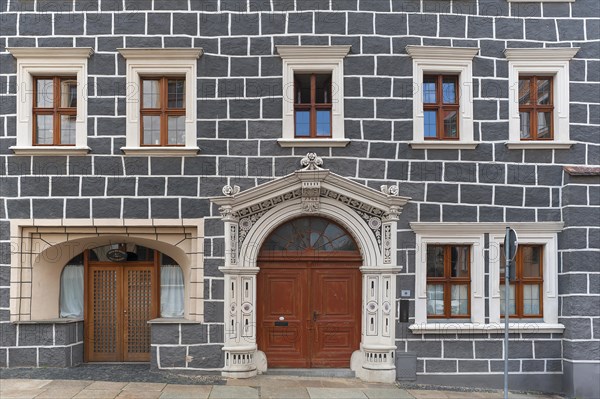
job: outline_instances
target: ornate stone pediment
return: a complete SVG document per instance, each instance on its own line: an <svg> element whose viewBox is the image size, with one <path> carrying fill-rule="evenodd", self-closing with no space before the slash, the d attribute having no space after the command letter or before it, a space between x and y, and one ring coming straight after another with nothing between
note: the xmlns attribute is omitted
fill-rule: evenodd
<svg viewBox="0 0 600 399"><path fill-rule="evenodd" d="M322 168L323 160L314 153L308 153L301 161L302 168L293 173L244 191L240 191L238 186L225 186L223 190L225 196L212 198L213 202L219 205L223 219L228 221L237 220L239 224L239 231L235 247L240 248L248 232L257 221L269 210L283 203L300 199L303 212L310 214L319 213L321 198L333 199L349 207L361 217L375 236L380 246L385 239L386 233L383 228L385 221L396 220L404 205L408 202L409 198L398 196L399 190L397 186L382 186L380 191L375 190L336 174L327 169Z"/></svg>

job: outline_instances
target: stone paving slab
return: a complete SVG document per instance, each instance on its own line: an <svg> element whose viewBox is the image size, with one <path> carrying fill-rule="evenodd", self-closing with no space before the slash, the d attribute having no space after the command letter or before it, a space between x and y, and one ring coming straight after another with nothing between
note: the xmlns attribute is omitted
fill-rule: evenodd
<svg viewBox="0 0 600 399"><path fill-rule="evenodd" d="M260 390L260 398L263 399L311 399L305 387L290 387L286 388L278 387L263 386Z"/></svg>
<svg viewBox="0 0 600 399"><path fill-rule="evenodd" d="M415 397L410 395L407 391L402 389L386 388L367 388L362 390L368 399L412 399Z"/></svg>
<svg viewBox="0 0 600 399"><path fill-rule="evenodd" d="M198 386L169 384L163 389L161 394L160 399L181 399L185 398L204 399L208 399L213 386Z"/></svg>
<svg viewBox="0 0 600 399"><path fill-rule="evenodd" d="M23 379L0 379L0 391L9 390L19 390L38 389L44 387L52 382L51 380L43 380L35 379L37 380Z"/></svg>
<svg viewBox="0 0 600 399"><path fill-rule="evenodd" d="M259 394L258 389L251 387L229 386L215 386L211 392L209 398L212 399L259 399Z"/></svg>
<svg viewBox="0 0 600 399"><path fill-rule="evenodd" d="M308 387L307 390L311 399L367 399L367 397L361 390L349 388L320 388Z"/></svg>

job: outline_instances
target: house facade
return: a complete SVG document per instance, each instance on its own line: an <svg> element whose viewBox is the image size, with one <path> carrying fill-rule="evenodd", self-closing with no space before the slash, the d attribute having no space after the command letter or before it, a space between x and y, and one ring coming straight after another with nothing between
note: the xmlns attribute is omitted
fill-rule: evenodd
<svg viewBox="0 0 600 399"><path fill-rule="evenodd" d="M503 374L504 282L503 237L509 225L520 237L510 295L510 388L560 392L579 397L600 397L600 270L598 266L600 241L600 7L597 1L439 0L118 0L0 0L0 367L71 367L87 362L148 362L154 369L195 371L243 379L274 368L350 368L361 380L387 382L398 379L438 385L501 387Z"/></svg>

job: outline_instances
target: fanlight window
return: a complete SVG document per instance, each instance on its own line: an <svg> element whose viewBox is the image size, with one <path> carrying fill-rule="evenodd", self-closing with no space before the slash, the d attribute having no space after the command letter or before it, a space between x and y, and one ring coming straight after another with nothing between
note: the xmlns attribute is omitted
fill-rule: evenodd
<svg viewBox="0 0 600 399"><path fill-rule="evenodd" d="M263 246L263 250L274 251L358 251L356 244L352 237L341 227L335 223L326 219L315 217L302 217L291 221L280 226L270 235Z"/></svg>

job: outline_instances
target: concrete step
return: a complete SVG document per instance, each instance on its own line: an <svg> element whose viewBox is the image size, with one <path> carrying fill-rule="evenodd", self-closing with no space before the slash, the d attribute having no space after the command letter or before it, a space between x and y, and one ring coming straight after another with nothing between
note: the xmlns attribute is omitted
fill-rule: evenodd
<svg viewBox="0 0 600 399"><path fill-rule="evenodd" d="M344 378L355 378L355 372L349 369L341 368L269 368L265 374L268 375L283 375L287 376L310 377L321 377Z"/></svg>

